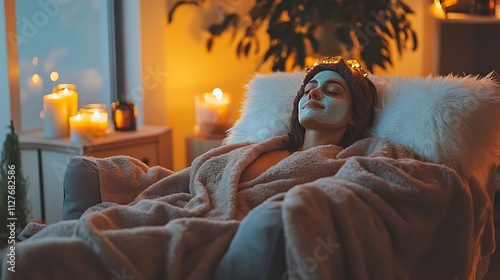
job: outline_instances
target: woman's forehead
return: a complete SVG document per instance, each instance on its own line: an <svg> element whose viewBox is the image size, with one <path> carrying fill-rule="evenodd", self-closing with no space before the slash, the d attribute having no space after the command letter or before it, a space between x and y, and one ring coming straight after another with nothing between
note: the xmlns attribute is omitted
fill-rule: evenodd
<svg viewBox="0 0 500 280"><path fill-rule="evenodd" d="M343 76L336 72L331 70L325 70L316 74L311 80L312 82L313 80L315 81L319 84L317 85L321 85L326 81L332 78L335 79L339 80L345 84L347 85L347 81L345 80Z"/></svg>

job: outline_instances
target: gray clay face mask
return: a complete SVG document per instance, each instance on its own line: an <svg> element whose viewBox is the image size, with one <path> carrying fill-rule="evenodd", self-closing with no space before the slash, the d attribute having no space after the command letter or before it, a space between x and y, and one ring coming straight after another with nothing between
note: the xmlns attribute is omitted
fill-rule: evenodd
<svg viewBox="0 0 500 280"><path fill-rule="evenodd" d="M333 78L347 84L344 78L336 72L328 70L325 70L315 75L312 80L317 80L317 88L313 89L318 91L319 98L316 100L323 108L311 106L305 106L309 100L308 94L304 94L299 103L299 122L307 118L312 118L320 123L333 125L339 123L345 116L348 110L348 101L344 98L337 98L334 96L324 93L322 89L323 84L328 80Z"/></svg>

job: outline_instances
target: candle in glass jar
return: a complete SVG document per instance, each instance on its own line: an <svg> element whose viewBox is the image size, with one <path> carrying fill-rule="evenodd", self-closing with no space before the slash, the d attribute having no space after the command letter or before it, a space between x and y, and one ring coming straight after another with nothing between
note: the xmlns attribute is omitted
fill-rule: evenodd
<svg viewBox="0 0 500 280"><path fill-rule="evenodd" d="M98 140L106 135L109 121L108 120L108 113L102 113L96 110L91 113L87 112L79 113L76 115L69 118L70 132L70 142L94 142Z"/></svg>
<svg viewBox="0 0 500 280"><path fill-rule="evenodd" d="M104 112L99 112L98 110L94 110L92 114L90 116L90 126L92 130L103 134L106 134L108 127L109 121L108 117L109 119L108 113Z"/></svg>
<svg viewBox="0 0 500 280"><path fill-rule="evenodd" d="M230 96L226 93L224 94L219 88L215 88L212 93L206 93L197 96L195 100L196 120L198 132L205 135L215 135L224 134L229 127L230 101Z"/></svg>
<svg viewBox="0 0 500 280"><path fill-rule="evenodd" d="M69 116L70 136L70 141L73 142L86 142L87 140L87 132L89 131L90 123L90 118L88 117L82 117L82 115L78 114L77 115L70 117Z"/></svg>
<svg viewBox="0 0 500 280"><path fill-rule="evenodd" d="M68 116L68 104L66 101L65 97L60 94L56 93L52 93L44 96L43 99L43 117L44 133L44 137L49 139L54 138L63 137L67 136L69 131Z"/></svg>

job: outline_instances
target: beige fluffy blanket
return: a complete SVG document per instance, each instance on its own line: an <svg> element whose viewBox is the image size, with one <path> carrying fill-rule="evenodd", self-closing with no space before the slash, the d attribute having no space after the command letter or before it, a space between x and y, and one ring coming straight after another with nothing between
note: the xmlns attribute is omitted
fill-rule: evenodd
<svg viewBox="0 0 500 280"><path fill-rule="evenodd" d="M283 218L289 279L472 279L476 263L484 256L491 254L494 248L492 220L492 206L484 190L477 183L466 184L451 168L422 161L405 147L392 145L381 139L367 138L342 151L337 146L321 146L295 153L250 182L238 184L241 172L260 154L284 147L284 137L277 137L258 144L221 146L197 158L191 168L173 173L158 167L149 169L138 161L130 160L129 181L115 180L126 186L117 186L125 192L127 184L134 188L150 186L127 206L106 202L90 209L79 220L62 222L48 226L30 224L23 233L31 238L16 244L16 273L7 271L6 253L2 252L2 279L53 279L212 279L218 262L226 251L243 217L253 208L267 199L283 200ZM117 163L111 159L101 159L100 168L115 169ZM103 178L112 184L112 173ZM105 199L114 194L102 192Z"/></svg>

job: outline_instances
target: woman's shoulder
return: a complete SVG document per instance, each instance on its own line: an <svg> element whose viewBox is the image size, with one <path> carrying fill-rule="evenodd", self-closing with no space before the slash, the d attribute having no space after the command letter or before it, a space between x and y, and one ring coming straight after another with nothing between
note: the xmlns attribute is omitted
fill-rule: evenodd
<svg viewBox="0 0 500 280"><path fill-rule="evenodd" d="M258 157L251 163L248 165L242 173L240 178L240 182L249 181L257 177L271 167L275 165L282 160L286 158L292 154L289 150L274 150L273 151L267 152L262 154Z"/></svg>

